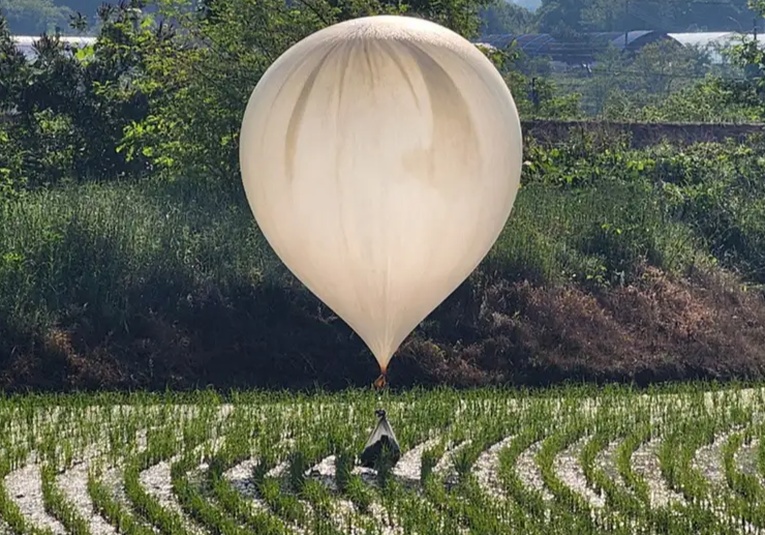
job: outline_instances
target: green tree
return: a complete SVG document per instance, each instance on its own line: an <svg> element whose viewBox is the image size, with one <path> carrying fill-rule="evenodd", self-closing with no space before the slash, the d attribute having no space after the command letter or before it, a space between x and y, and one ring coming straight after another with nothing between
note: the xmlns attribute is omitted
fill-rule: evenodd
<svg viewBox="0 0 765 535"><path fill-rule="evenodd" d="M143 85L136 84L145 69L144 63L146 53L168 38L166 31L145 24L134 4L126 3L119 7L105 6L100 10L101 30L96 46L78 49L65 46L56 35L43 35L37 44L38 54L32 63L26 61L16 52L7 30L2 38L4 47L15 52L0 54L0 109L15 112L13 120L5 124L4 136L9 144L3 157L11 162L0 162L0 168L12 169L14 183L32 187L71 179L116 178L143 170L145 161L136 157L129 163L116 150L128 125L142 121L148 113L148 101Z"/></svg>
<svg viewBox="0 0 765 535"><path fill-rule="evenodd" d="M518 5L510 3L505 0L495 0L480 11L482 23L480 31L481 35L504 34L511 34L516 35L528 33L533 33L536 29L536 22L534 14L527 9Z"/></svg>
<svg viewBox="0 0 765 535"><path fill-rule="evenodd" d="M757 117L760 121L765 115L765 49L757 38L744 37L741 42L731 47L727 54L733 65L741 69L745 75L745 79L731 79L719 78L715 80L715 85L720 88L718 94L726 96L726 104L740 109L745 108L747 117ZM750 0L749 5L750 9L760 17L765 16L765 0Z"/></svg>
<svg viewBox="0 0 765 535"><path fill-rule="evenodd" d="M298 0L288 3L281 0L208 0L196 10L186 1L162 0L161 15L177 21L179 31L172 44L157 47L147 62L144 84L151 96L150 112L147 118L128 127L123 149L128 156L149 155L155 169L165 170L173 176L193 174L234 183L238 175L238 136L242 115L251 91L270 64L293 44L314 31L341 20L370 14L399 13L415 14L440 23L468 37L476 36L480 25L479 10L486 4L469 0L430 1L423 0L407 3L390 0Z"/></svg>
<svg viewBox="0 0 765 535"><path fill-rule="evenodd" d="M55 5L52 0L0 0L0 11L7 19L10 32L17 35L38 35L44 32L54 32L57 27L62 28L67 27L68 17L72 14L72 10L65 6Z"/></svg>
<svg viewBox="0 0 765 535"><path fill-rule="evenodd" d="M673 31L677 32L698 30L719 31L751 29L752 18L757 14L748 7L747 0L721 0L713 2L700 2L693 0L543 0L538 13L540 31L556 34L579 33L587 31L610 31L643 30Z"/></svg>
<svg viewBox="0 0 765 535"><path fill-rule="evenodd" d="M604 116L615 119L631 119L637 114L641 108L667 98L675 92L698 83L709 70L708 57L692 48L684 47L672 41L657 41L642 48L635 54L624 54L619 48L611 46L596 56L596 62L590 67L558 76L560 83L567 92L579 91L582 95L582 107L589 115Z"/></svg>
<svg viewBox="0 0 765 535"><path fill-rule="evenodd" d="M15 105L24 87L24 81L28 75L29 66L22 53L18 51L12 38L8 22L0 13L0 113L7 117L8 113L14 111ZM0 120L0 199L5 198L17 193L26 185L23 172L22 149L18 141L12 134L11 124L5 120Z"/></svg>

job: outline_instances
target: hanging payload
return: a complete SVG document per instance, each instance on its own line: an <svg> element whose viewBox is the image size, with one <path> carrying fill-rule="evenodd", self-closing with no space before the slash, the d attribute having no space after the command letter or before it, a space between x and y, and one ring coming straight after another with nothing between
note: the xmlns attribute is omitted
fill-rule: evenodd
<svg viewBox="0 0 765 535"><path fill-rule="evenodd" d="M394 464L400 459L401 451L394 432L387 419L385 410L379 409L374 412L378 418L377 425L366 442L364 449L360 457L361 465L367 468L377 468L381 459Z"/></svg>

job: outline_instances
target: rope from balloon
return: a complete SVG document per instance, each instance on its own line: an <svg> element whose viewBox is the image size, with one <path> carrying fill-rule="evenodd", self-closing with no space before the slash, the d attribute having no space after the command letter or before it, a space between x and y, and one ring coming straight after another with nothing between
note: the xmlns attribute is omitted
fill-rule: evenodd
<svg viewBox="0 0 765 535"><path fill-rule="evenodd" d="M376 390L380 390L387 386L387 367L381 369L381 373L379 377L374 381L373 386Z"/></svg>

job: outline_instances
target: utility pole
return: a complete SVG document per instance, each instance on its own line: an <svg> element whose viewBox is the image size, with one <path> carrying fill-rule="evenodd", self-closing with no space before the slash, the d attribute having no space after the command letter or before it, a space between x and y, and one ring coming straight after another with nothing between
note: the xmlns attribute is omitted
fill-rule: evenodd
<svg viewBox="0 0 765 535"><path fill-rule="evenodd" d="M628 44L629 22L629 0L625 0L625 25L624 42L625 52L626 52Z"/></svg>

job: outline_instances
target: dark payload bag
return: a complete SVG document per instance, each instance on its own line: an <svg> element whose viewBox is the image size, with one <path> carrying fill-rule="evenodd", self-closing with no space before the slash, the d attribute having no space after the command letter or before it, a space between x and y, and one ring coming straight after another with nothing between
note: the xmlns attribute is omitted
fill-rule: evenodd
<svg viewBox="0 0 765 535"><path fill-rule="evenodd" d="M395 464L399 460L401 455L400 448L394 433L388 421L387 420L385 410L379 409L374 412L378 416L378 421L377 425L371 434L360 457L361 465L367 468L376 468L378 461L382 459L384 451L386 452L386 458L391 464Z"/></svg>

